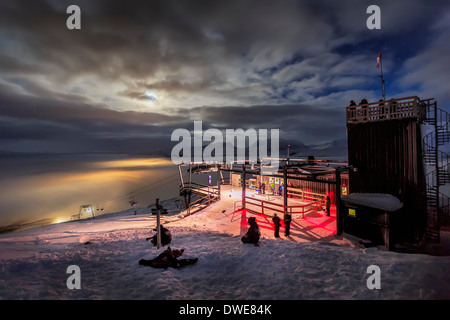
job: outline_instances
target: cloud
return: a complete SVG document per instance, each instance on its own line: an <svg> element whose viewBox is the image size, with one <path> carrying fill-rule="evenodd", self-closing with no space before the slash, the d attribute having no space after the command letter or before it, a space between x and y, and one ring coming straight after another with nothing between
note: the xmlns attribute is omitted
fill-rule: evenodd
<svg viewBox="0 0 450 320"><path fill-rule="evenodd" d="M449 12L432 26L434 32L434 36L430 40L428 45L422 48L418 54L406 61L401 72L406 75L398 81L403 88L418 87L420 92L422 93L421 98L434 98L446 107L450 109L450 93L448 89L448 81L450 74L450 57L448 53L450 49Z"/></svg>
<svg viewBox="0 0 450 320"><path fill-rule="evenodd" d="M321 142L332 140L344 132L343 109L351 99L379 100L380 96L379 79L375 61L378 52L382 51L389 95L415 92L419 95L435 95L446 101L450 99L444 85L448 72L448 36L446 20L449 8L440 3L377 1L382 10L382 29L374 32L366 28L366 2L295 0L275 1L169 1L67 0L18 0L0 2L0 118L3 124L4 145L33 146L49 145L58 148L69 140L64 149L101 148L118 150L123 147L128 150L153 140L162 147L173 128L190 126L195 118L220 128L258 126L282 128L286 137ZM65 10L69 4L79 4L82 14L82 31L67 31Z"/></svg>

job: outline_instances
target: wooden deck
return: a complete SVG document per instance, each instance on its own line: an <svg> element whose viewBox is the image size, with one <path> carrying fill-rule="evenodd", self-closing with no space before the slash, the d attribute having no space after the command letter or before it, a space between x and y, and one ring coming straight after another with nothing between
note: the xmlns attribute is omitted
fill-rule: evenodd
<svg viewBox="0 0 450 320"><path fill-rule="evenodd" d="M228 185L221 187L221 200L211 204L211 205L190 215L186 215L186 219L194 219L200 224L206 226L211 226L211 229L219 232L232 233L236 235L244 235L248 229L247 219L250 217L255 217L260 229L263 238L274 238L274 228L272 220L273 215L277 213L281 220L280 236L284 239L298 242L321 241L332 241L338 239L336 235L336 210L335 206L331 206L331 215L328 217L324 211L311 211L305 214L304 218L294 215L291 224L290 233L290 237L284 237L284 229L283 214L275 210L268 208L262 213L252 209L251 207L247 210L239 210L237 203L242 200L242 190ZM283 204L283 200L281 196L277 195L261 195L251 190L247 190L246 196L281 205ZM305 205L308 203L294 198L289 198L288 205Z"/></svg>

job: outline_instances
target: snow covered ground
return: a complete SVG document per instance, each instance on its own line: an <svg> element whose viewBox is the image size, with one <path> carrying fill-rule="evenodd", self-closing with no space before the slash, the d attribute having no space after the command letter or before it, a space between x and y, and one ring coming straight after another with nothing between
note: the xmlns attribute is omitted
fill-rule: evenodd
<svg viewBox="0 0 450 320"><path fill-rule="evenodd" d="M173 235L172 248L185 249L184 258L199 257L198 264L180 269L155 269L139 265L139 259L151 259L164 250L155 248L144 239L154 234L156 218L150 214L150 208L138 208L135 216L134 210L100 216L93 219L57 224L0 235L0 299L162 299L215 300L268 299L280 300L303 299L450 299L450 257L418 254L404 254L379 250L375 248L361 249L345 239L330 235L325 242L320 236L314 241L307 241L300 237L275 239L271 228L262 228L262 238L258 247L241 243L240 238L247 226L241 214L234 214L229 202L217 202L202 212L186 217L179 215L173 200L163 202L170 215L161 217L163 224L169 228ZM81 271L81 289L69 290L66 285L67 269L71 265L78 265ZM371 265L378 265L381 271L381 290L369 290L366 283L369 276L366 269Z"/></svg>

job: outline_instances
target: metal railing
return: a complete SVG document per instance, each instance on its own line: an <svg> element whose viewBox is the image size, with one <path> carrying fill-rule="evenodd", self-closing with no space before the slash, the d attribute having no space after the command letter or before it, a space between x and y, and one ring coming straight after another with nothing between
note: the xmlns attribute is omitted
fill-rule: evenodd
<svg viewBox="0 0 450 320"><path fill-rule="evenodd" d="M237 210L241 210L243 209L242 202L243 201L236 201L234 204L234 212L239 211ZM241 205L240 208L238 208L240 207L236 205L240 204Z"/></svg>
<svg viewBox="0 0 450 320"><path fill-rule="evenodd" d="M81 214L75 214L74 216L73 214L70 218L70 222L71 221L81 220Z"/></svg>

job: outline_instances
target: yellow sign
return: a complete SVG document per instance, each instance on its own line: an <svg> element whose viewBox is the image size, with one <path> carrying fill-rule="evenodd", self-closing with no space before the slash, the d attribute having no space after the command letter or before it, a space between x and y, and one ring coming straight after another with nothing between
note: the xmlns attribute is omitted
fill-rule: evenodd
<svg viewBox="0 0 450 320"><path fill-rule="evenodd" d="M357 217L356 216L356 209L349 208L348 212L349 216Z"/></svg>
<svg viewBox="0 0 450 320"><path fill-rule="evenodd" d="M342 186L342 190L341 194L344 195L348 195L347 187L346 186Z"/></svg>

